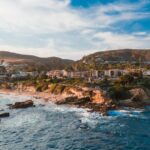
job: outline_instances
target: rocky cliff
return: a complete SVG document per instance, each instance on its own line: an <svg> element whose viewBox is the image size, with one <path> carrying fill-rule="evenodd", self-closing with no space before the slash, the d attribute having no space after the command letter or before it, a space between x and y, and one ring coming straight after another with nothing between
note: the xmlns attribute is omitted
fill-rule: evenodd
<svg viewBox="0 0 150 150"><path fill-rule="evenodd" d="M33 85L19 83L15 85L14 85L12 89L16 91L16 90L20 92L28 92L37 94L38 93L46 94L50 95L54 95L58 96L58 94L60 98L55 100L55 103L59 105L65 104L69 105L73 105L79 107L86 108L90 108L90 111L94 111L99 112L104 115L106 115L108 110L113 109L120 109L121 107L125 107L142 108L147 105L150 105L150 90L149 90L145 88L134 88L129 90L130 96L129 98L124 100L120 100L110 99L109 94L109 93L103 90L93 89L95 88L81 87L68 85L58 84L49 84L47 89L42 91L38 92L36 87ZM50 96L47 100L47 101L51 101L51 97ZM6 88L5 86L1 86L1 88Z"/></svg>

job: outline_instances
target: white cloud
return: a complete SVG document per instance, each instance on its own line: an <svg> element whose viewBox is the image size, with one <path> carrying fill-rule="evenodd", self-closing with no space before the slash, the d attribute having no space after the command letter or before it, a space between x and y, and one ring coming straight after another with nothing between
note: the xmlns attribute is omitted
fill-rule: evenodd
<svg viewBox="0 0 150 150"><path fill-rule="evenodd" d="M85 26L86 22L83 18L81 19L79 15L68 7L69 1L65 0L66 1L54 0L14 0L16 1L8 0L1 0L0 3L0 25L1 29L5 30L9 30L11 32L33 32L41 33L52 32L61 32L73 30L80 28Z"/></svg>
<svg viewBox="0 0 150 150"><path fill-rule="evenodd" d="M129 35L127 34L121 34L109 32L99 32L101 33L97 33L92 37L95 38L96 38L100 40L104 47L106 47L110 49L123 48L149 48L150 46L149 41L148 43L150 36L150 35L149 35L144 34L144 37L142 32L142 34L140 33L134 33Z"/></svg>
<svg viewBox="0 0 150 150"><path fill-rule="evenodd" d="M147 4L147 1L142 2L134 4L116 3L94 7L87 9L73 9L70 5L70 0L4 0L0 0L0 49L5 50L36 55L41 56L54 56L54 55L65 58L72 58L76 59L87 53L93 52L97 50L116 48L145 48L150 47L149 40L150 36L145 32L138 31L137 33L127 34L116 33L110 30L115 28L116 24L123 22L135 20L139 20L145 18L150 18L148 12L144 12L136 11Z"/></svg>

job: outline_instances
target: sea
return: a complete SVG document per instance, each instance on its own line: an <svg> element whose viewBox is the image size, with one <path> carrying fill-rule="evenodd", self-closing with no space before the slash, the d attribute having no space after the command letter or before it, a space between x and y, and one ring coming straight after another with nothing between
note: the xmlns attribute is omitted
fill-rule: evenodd
<svg viewBox="0 0 150 150"><path fill-rule="evenodd" d="M150 107L146 107L145 109L133 109L125 108L121 110L113 110L108 112L108 116L102 116L97 113L91 113L88 109L84 109L67 106L58 106L52 103L45 103L40 100L36 100L35 107L24 109L17 109L9 110L6 104L13 104L14 102L23 101L32 98L27 96L22 96L0 94L0 109L10 113L10 117L1 119L0 122L0 150L150 150Z"/></svg>

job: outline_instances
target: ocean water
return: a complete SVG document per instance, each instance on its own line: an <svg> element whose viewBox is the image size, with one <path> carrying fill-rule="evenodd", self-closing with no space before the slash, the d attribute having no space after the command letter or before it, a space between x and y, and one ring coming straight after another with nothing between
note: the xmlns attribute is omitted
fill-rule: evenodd
<svg viewBox="0 0 150 150"><path fill-rule="evenodd" d="M128 110L128 109L117 111L112 111L108 112L109 116L103 117L96 113L89 113L88 110L76 108L72 108L67 106L57 106L53 104L48 104L40 103L40 101L36 101L36 107L26 109L10 110L6 107L6 104L14 103L14 101L21 101L29 99L30 97L17 96L9 95L0 95L0 109L2 108L10 112L10 118L1 119L0 124L0 150L150 150L150 111L149 107L144 110Z"/></svg>

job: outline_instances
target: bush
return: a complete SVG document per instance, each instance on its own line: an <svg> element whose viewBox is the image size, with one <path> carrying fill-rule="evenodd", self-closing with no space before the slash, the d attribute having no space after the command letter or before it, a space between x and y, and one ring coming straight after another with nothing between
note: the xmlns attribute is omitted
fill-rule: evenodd
<svg viewBox="0 0 150 150"><path fill-rule="evenodd" d="M110 98L117 100L121 100L129 98L130 95L128 91L125 87L121 86L117 85L119 86L114 86L109 89L109 92Z"/></svg>
<svg viewBox="0 0 150 150"><path fill-rule="evenodd" d="M134 81L134 77L132 75L126 74L128 75L121 76L119 82L121 83L119 84L125 85L132 84Z"/></svg>
<svg viewBox="0 0 150 150"><path fill-rule="evenodd" d="M143 79L143 80L141 84L143 87L150 89L150 79L147 78Z"/></svg>
<svg viewBox="0 0 150 150"><path fill-rule="evenodd" d="M48 85L44 83L42 84L38 84L36 88L37 93L38 92L42 92L48 89Z"/></svg>
<svg viewBox="0 0 150 150"><path fill-rule="evenodd" d="M61 85L57 85L55 88L54 92L53 90L54 94L60 94L64 91L65 87L66 86Z"/></svg>
<svg viewBox="0 0 150 150"><path fill-rule="evenodd" d="M57 84L53 83L55 84L51 84L50 87L50 91L52 94L57 86Z"/></svg>
<svg viewBox="0 0 150 150"><path fill-rule="evenodd" d="M42 85L37 85L36 90L38 92L42 92Z"/></svg>

